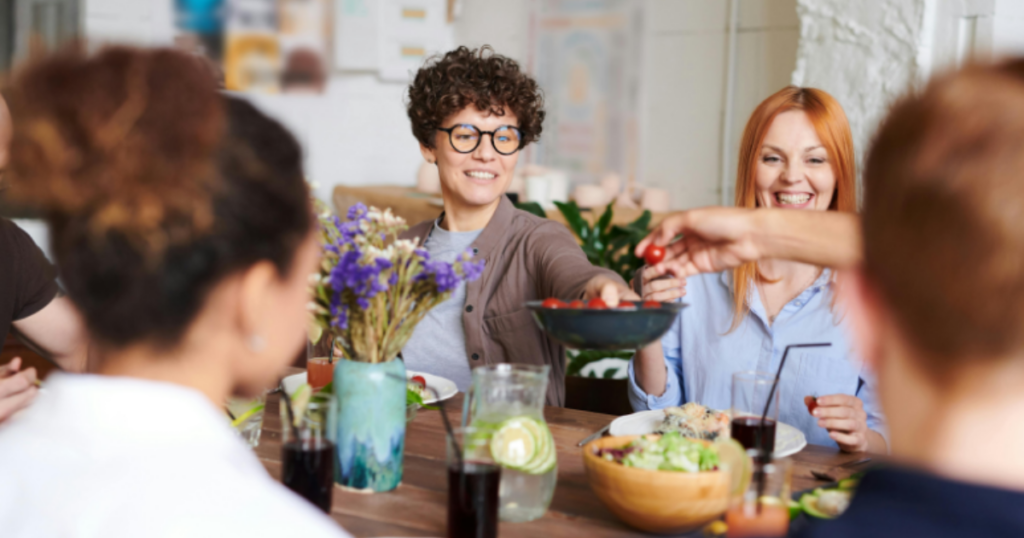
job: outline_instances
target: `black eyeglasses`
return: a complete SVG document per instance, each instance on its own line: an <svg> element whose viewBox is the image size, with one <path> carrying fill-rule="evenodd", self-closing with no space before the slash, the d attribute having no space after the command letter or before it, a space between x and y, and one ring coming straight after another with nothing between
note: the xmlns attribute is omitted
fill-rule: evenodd
<svg viewBox="0 0 1024 538"><path fill-rule="evenodd" d="M494 149L501 155L512 155L522 147L522 136L518 128L508 125L499 127L493 131L482 131L472 124L458 124L449 128L438 128L439 131L448 133L451 145L458 153L470 153L476 150L479 145L483 135L490 135Z"/></svg>

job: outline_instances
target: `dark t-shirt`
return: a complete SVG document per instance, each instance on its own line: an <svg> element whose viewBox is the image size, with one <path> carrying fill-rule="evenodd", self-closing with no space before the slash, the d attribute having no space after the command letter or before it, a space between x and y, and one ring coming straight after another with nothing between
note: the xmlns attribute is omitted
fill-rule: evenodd
<svg viewBox="0 0 1024 538"><path fill-rule="evenodd" d="M1024 537L1024 492L1006 490L954 481L906 468L887 468L868 473L862 480L848 510L836 520L816 522L793 534L796 538L911 537L946 538L959 537Z"/></svg>
<svg viewBox="0 0 1024 538"><path fill-rule="evenodd" d="M6 339L12 322L26 318L38 312L51 302L57 294L58 289L55 279L56 272L31 237L9 220L0 218L0 348Z"/></svg>

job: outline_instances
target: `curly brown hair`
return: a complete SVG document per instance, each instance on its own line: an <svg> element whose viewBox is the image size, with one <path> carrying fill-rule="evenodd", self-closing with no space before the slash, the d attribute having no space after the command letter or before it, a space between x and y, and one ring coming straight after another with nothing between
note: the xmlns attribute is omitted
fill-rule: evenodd
<svg viewBox="0 0 1024 538"><path fill-rule="evenodd" d="M102 347L115 348L143 341L168 349L177 344L201 308L208 293L224 278L263 260L273 263L281 275L288 274L295 252L312 227L309 193L303 178L301 149L288 131L243 100L220 95L208 68L194 57L174 50L114 47L91 56L75 48L30 64L16 76L10 97L15 132L12 144L10 190L15 199L43 211L50 225L52 247L70 297L82 314L92 339Z"/></svg>
<svg viewBox="0 0 1024 538"><path fill-rule="evenodd" d="M540 87L534 79L522 71L516 61L498 54L489 46L485 45L477 50L462 46L439 57L432 58L418 71L409 91L408 115L411 121L414 136L426 147L433 148L437 130L445 119L471 105L495 115L504 115L506 109L516 116L522 136L522 147L540 138L545 113L543 96Z"/></svg>

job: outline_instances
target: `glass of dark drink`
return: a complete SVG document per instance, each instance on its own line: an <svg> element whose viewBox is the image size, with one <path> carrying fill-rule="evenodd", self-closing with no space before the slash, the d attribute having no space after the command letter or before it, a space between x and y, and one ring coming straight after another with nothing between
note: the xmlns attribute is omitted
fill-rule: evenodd
<svg viewBox="0 0 1024 538"><path fill-rule="evenodd" d="M327 513L331 511L335 454L333 439L336 420L335 401L333 395L325 393L315 393L304 410L294 405L290 414L287 408L288 395L281 395L282 434L282 480L283 484Z"/></svg>
<svg viewBox="0 0 1024 538"><path fill-rule="evenodd" d="M451 437L447 439L448 499L447 538L497 538L499 487L501 476L501 467L493 461L490 451L490 432L469 428L456 428L453 444Z"/></svg>
<svg viewBox="0 0 1024 538"><path fill-rule="evenodd" d="M763 450L770 454L774 449L776 426L778 418L780 395L778 386L768 401L774 380L774 375L768 373L752 371L742 371L734 374L732 380L731 436L745 448ZM764 413L767 405L767 414Z"/></svg>

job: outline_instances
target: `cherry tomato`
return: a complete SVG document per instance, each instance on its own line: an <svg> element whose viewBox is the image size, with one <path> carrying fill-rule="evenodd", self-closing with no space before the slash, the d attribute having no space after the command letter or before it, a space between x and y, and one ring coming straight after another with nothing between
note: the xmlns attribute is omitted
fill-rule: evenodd
<svg viewBox="0 0 1024 538"><path fill-rule="evenodd" d="M587 304L587 308L592 309L607 309L608 307L607 303L603 299L599 298L592 298Z"/></svg>
<svg viewBox="0 0 1024 538"><path fill-rule="evenodd" d="M414 383L420 384L421 386L426 387L427 385L426 380L421 376L416 375L418 376L415 376L411 377L410 381Z"/></svg>
<svg viewBox="0 0 1024 538"><path fill-rule="evenodd" d="M569 308L577 309L581 309L586 307L586 304L581 300L575 300L570 303L569 304Z"/></svg>
<svg viewBox="0 0 1024 538"><path fill-rule="evenodd" d="M818 407L817 397L813 396L805 396L805 405L807 406L809 413L813 415L814 410Z"/></svg>
<svg viewBox="0 0 1024 538"><path fill-rule="evenodd" d="M640 303L636 303L631 301L620 301L618 308L638 308L641 306Z"/></svg>
<svg viewBox="0 0 1024 538"><path fill-rule="evenodd" d="M663 305L659 302L655 301L645 301L642 305L643 308L659 308Z"/></svg>
<svg viewBox="0 0 1024 538"><path fill-rule="evenodd" d="M653 245L648 246L644 254L644 258L647 265L651 266L656 265L662 261L663 261L666 252L664 247L659 246Z"/></svg>
<svg viewBox="0 0 1024 538"><path fill-rule="evenodd" d="M542 304L542 308L553 309L566 308L568 305L564 302L558 299L554 298L549 298L544 300Z"/></svg>

